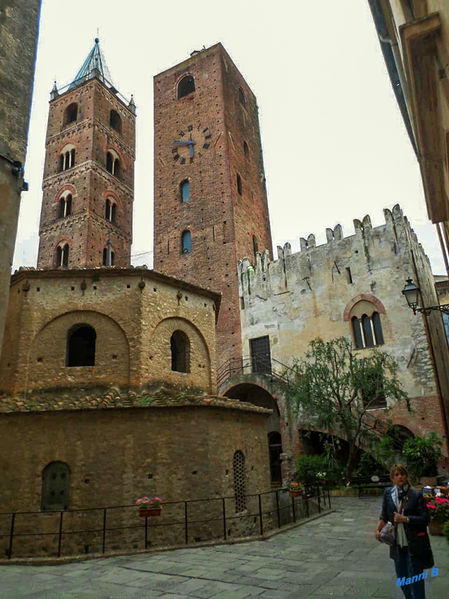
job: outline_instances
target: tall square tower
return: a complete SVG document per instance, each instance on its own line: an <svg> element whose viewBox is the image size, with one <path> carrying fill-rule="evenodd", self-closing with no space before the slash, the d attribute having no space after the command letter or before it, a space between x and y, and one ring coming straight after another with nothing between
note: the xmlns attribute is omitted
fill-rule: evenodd
<svg viewBox="0 0 449 599"><path fill-rule="evenodd" d="M268 249L271 257L272 247L258 115L258 109L255 96L223 47L220 43L193 54L189 59L154 77L155 159L154 230L154 269L222 293L222 300L217 327L217 358L220 367L232 360L241 358L241 344L237 261L245 256L255 259L256 252Z"/></svg>
<svg viewBox="0 0 449 599"><path fill-rule="evenodd" d="M109 80L109 74L97 39L94 46L73 82L63 90L52 89L47 131L38 259L38 268L52 268L61 267L76 268L118 265L129 266L132 237L132 209L134 188L135 132L135 106L133 100L126 102Z"/></svg>

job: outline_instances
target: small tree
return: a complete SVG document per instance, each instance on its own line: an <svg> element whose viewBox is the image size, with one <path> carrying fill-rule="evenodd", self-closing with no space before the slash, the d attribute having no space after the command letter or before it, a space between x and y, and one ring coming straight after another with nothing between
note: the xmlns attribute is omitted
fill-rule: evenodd
<svg viewBox="0 0 449 599"><path fill-rule="evenodd" d="M326 342L319 338L312 341L304 359L298 360L293 368L294 373L286 392L287 399L301 420L301 426L307 426L343 437L349 444L349 451L345 469L346 478L350 480L355 466L359 447L362 441L375 446L381 438L384 425L374 417L370 410L378 407L381 399L389 398L393 400L406 402L409 411L410 407L408 396L402 389L397 376L397 364L391 356L376 349L360 351L353 350L352 345L348 339L342 337Z"/></svg>

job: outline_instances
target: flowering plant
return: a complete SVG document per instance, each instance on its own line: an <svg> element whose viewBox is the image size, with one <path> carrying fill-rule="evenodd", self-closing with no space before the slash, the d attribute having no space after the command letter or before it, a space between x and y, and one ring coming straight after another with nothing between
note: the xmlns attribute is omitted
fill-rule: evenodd
<svg viewBox="0 0 449 599"><path fill-rule="evenodd" d="M135 503L136 505L140 509L150 509L159 508L162 506L162 502L161 498L157 497L151 497L143 496L145 497L138 498Z"/></svg>
<svg viewBox="0 0 449 599"><path fill-rule="evenodd" d="M317 472L316 474L316 478L320 480L324 480L326 478L326 474L328 474L325 472Z"/></svg>
<svg viewBox="0 0 449 599"><path fill-rule="evenodd" d="M429 501L426 505L430 512L431 519L436 522L444 522L449 521L449 499L441 497L436 497Z"/></svg>
<svg viewBox="0 0 449 599"><path fill-rule="evenodd" d="M296 492L300 493L303 492L304 488L304 485L301 483L294 481L292 481L288 483L288 490L291 492Z"/></svg>

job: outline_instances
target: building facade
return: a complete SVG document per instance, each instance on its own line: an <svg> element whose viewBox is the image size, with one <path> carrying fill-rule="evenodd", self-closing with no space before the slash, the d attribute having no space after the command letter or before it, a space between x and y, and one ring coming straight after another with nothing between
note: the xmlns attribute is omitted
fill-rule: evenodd
<svg viewBox="0 0 449 599"><path fill-rule="evenodd" d="M236 275L237 263L239 257L268 249L271 257L271 237L256 97L220 43L192 54L191 58L154 77L154 145L155 149L154 230L154 269L223 293L217 328L217 342L219 349L219 366L241 356L238 283Z"/></svg>
<svg viewBox="0 0 449 599"><path fill-rule="evenodd" d="M21 193L25 188L23 165L25 161L33 84L41 0L16 0L3 6L0 15L0 54L1 66L0 129L0 305L0 347L1 349L8 304L10 276L13 258L19 212Z"/></svg>
<svg viewBox="0 0 449 599"><path fill-rule="evenodd" d="M382 51L401 113L420 166L429 219L436 225L447 272L449 275L449 4L444 0L369 0Z"/></svg>
<svg viewBox="0 0 449 599"><path fill-rule="evenodd" d="M413 313L400 293L408 277L418 282L430 305L438 304L429 261L399 206L395 206L392 211L384 210L386 224L373 228L368 215L362 221L354 220L355 235L344 237L340 225L326 230L327 244L316 247L314 234L301 241L301 251L293 254L289 244L278 248L278 260L271 262L266 254L259 255L254 265L246 258L239 263L239 274L241 301L242 343L244 359L256 373L281 371L304 354L310 341L319 336L326 341L340 337L348 337L361 355L375 345L392 355L399 365L398 377L409 397L414 412L409 413L404 406L391 404L388 399L375 411L375 415L407 429L410 434L421 436L433 430L442 437L444 455L448 455L447 439L448 373L448 347L440 312L427 316ZM298 451L301 422L293 417L280 397L280 428L284 450L294 455ZM251 393L260 394L263 376L255 374L260 378L252 388L248 378L246 402L250 400ZM219 386L221 392L234 396L232 386L240 386L243 381L231 380ZM265 382L265 392L270 392Z"/></svg>

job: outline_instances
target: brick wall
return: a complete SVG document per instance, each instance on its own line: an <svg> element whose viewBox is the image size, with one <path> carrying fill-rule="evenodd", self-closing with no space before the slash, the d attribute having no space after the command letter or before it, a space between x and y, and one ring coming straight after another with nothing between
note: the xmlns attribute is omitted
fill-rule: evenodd
<svg viewBox="0 0 449 599"><path fill-rule="evenodd" d="M47 147L44 171L38 262L39 268L54 268L56 264L55 248L62 239L69 243L69 268L101 266L103 262L103 251L109 238L115 256L114 265L129 266L132 237L132 210L134 186L135 134L135 115L104 85L96 78L53 99L50 104L47 134ZM75 146L75 166L59 173L59 155L67 144ZM68 189L72 195L72 215L59 219L59 200L62 193ZM106 171L106 157L108 149L116 152L120 160L120 172L118 178ZM115 224L105 219L105 198L112 198L117 205ZM64 118L65 110L71 103L78 103L77 121L65 125ZM113 108L121 117L121 132L115 131L109 124L109 114Z"/></svg>
<svg viewBox="0 0 449 599"><path fill-rule="evenodd" d="M175 67L157 75L154 80L155 163L154 236L155 269L197 283L222 293L222 303L217 326L218 365L241 355L238 284L236 275L237 259L242 252L252 253L252 236L256 235L260 249L268 248L272 252L266 195L263 179L263 164L255 97L221 45L221 43L202 51ZM195 142L193 162L176 159L176 147L172 142L187 138L191 134ZM185 74L195 78L195 91L178 100L176 95L178 83ZM187 229L192 233L192 253L181 254L181 233ZM191 195L189 202L181 203L179 185L184 179L189 179ZM242 197L237 193L236 172L242 176ZM246 96L246 108L239 103L239 86ZM249 157L244 156L243 141L248 145Z"/></svg>
<svg viewBox="0 0 449 599"><path fill-rule="evenodd" d="M64 461L70 468L69 509L133 504L138 497L159 495L164 502L234 495L233 456L238 449L245 455L247 494L269 490L268 449L266 443L265 424L266 414L253 411L203 406L98 410L31 414L0 414L0 450L5 459L4 478L0 493L2 511L39 511L41 507L42 470L52 461ZM14 544L15 555L54 553L57 546L51 537L16 538ZM90 552L101 550L101 535L65 535L63 551L85 553L85 545L90 545ZM99 510L75 516L65 515L65 529L98 528L103 521L103 511ZM110 533L107 540L109 550L142 547L143 531L130 529L123 538ZM217 536L222 536L221 501L190 505L190 519L201 519L218 514ZM16 533L24 528L54 531L55 516L48 514L43 516L16 517ZM171 526L151 531L150 540L167 544L184 541L184 527ZM136 508L109 512L108 526L140 525ZM166 505L159 522L184 519L184 507ZM212 524L191 525L190 539L205 537L213 531ZM235 503L231 499L227 501L228 518L235 515ZM9 525L9 520L2 518L0 523L1 534ZM8 537L2 537L4 549L8 544Z"/></svg>

